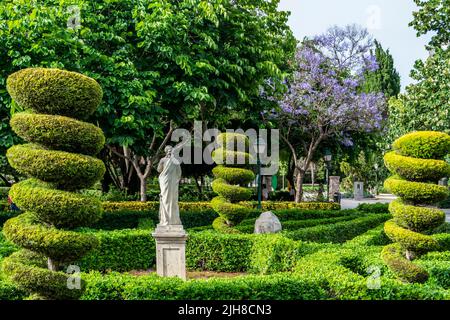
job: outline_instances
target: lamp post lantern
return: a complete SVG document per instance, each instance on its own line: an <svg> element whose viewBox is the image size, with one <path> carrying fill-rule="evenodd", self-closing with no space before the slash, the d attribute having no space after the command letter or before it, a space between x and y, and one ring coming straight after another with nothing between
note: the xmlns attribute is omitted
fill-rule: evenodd
<svg viewBox="0 0 450 320"><path fill-rule="evenodd" d="M261 167L260 154L264 153L266 148L266 143L264 139L260 138L259 138L254 142L253 147L255 152L257 156L257 186L258 200L258 204L257 209L262 209L261 201L262 195L262 190L261 186L262 182L261 171Z"/></svg>
<svg viewBox="0 0 450 320"><path fill-rule="evenodd" d="M329 200L329 173L331 165L332 155L329 149L325 149L324 160L326 164L326 175L327 193L327 203Z"/></svg>

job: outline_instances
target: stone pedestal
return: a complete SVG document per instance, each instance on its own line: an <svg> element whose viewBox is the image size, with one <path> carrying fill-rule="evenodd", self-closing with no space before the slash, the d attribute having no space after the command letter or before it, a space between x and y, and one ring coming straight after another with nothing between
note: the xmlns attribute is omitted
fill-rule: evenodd
<svg viewBox="0 0 450 320"><path fill-rule="evenodd" d="M334 197L333 199L335 193L339 193L340 191L340 176L330 176L329 179L329 185L330 183L329 190L329 201L333 201Z"/></svg>
<svg viewBox="0 0 450 320"><path fill-rule="evenodd" d="M158 224L152 236L155 238L156 244L156 256L157 274L164 277L178 277L186 281L186 276L185 249L188 236L182 225L175 225L161 226Z"/></svg>
<svg viewBox="0 0 450 320"><path fill-rule="evenodd" d="M363 182L354 182L354 200L358 200L356 201L363 200L364 198L364 186Z"/></svg>

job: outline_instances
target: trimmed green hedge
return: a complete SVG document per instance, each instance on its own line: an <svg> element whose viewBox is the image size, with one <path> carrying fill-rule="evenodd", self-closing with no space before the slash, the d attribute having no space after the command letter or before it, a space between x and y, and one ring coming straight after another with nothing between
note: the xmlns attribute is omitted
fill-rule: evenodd
<svg viewBox="0 0 450 320"><path fill-rule="evenodd" d="M444 160L428 159L422 159L403 156L396 153L396 151L386 153L384 157L386 166L391 173L398 175L404 179L412 181L422 181L426 182L430 181L433 182L450 175L450 167Z"/></svg>
<svg viewBox="0 0 450 320"><path fill-rule="evenodd" d="M340 210L340 206L338 203L330 202L304 202L298 203L286 201L277 202L275 201L262 201L262 211L275 210L287 210L291 209L306 210ZM119 202L103 201L103 207L105 211L118 211L122 210L141 211L158 211L159 207L159 202L155 201L139 202L141 201L125 201ZM207 211L212 210L210 202L179 202L180 210L183 211L201 211L205 210ZM250 209L256 209L258 202L256 201L245 201L238 203Z"/></svg>
<svg viewBox="0 0 450 320"><path fill-rule="evenodd" d="M125 210L117 210L113 211L105 211L99 221L92 226L91 228L108 230L123 229L129 229L138 228L139 224L142 219L151 219L156 225L159 221L159 216L158 211L147 211ZM202 226L211 225L214 219L219 215L210 208L208 210L192 211L180 211L180 218L183 224L184 228L200 227Z"/></svg>
<svg viewBox="0 0 450 320"><path fill-rule="evenodd" d="M442 132L428 131L422 131L418 132L413 132L405 135L396 140L393 144L393 148L406 156L425 159L440 159L449 154L450 146L450 136Z"/></svg>
<svg viewBox="0 0 450 320"><path fill-rule="evenodd" d="M23 145L17 145L9 148L6 154L9 162L16 170L22 174L36 178L49 183L55 183L60 189L68 190L83 189L91 186L102 178L106 170L103 162L96 158L80 154L69 153L64 151L49 150L34 144L25 144Z"/></svg>
<svg viewBox="0 0 450 320"><path fill-rule="evenodd" d="M89 123L83 122L70 118L62 116L57 116L42 114L35 114L23 112L14 114L10 122L12 129L21 137L27 141L41 145L50 146L54 150L79 153L89 155L97 155L103 147L105 142L105 138L101 129L94 125Z"/></svg>
<svg viewBox="0 0 450 320"><path fill-rule="evenodd" d="M149 230L127 230L129 229L110 231L101 231L85 229L83 233L96 237L99 242L99 246L90 252L81 259L78 263L82 271L93 270L106 271L110 270L117 271L141 270L150 268L155 264L156 255L155 242Z"/></svg>
<svg viewBox="0 0 450 320"><path fill-rule="evenodd" d="M448 187L429 183L415 182L404 180L397 176L393 176L385 180L384 187L391 192L404 200L410 202L414 204L434 204L438 202L447 198L449 194Z"/></svg>
<svg viewBox="0 0 450 320"><path fill-rule="evenodd" d="M58 228L68 228L86 226L99 220L102 213L101 201L96 198L66 191L53 189L51 184L45 183L36 179L30 179L14 184L10 192L11 197L21 210L33 212L40 221L56 226Z"/></svg>
<svg viewBox="0 0 450 320"><path fill-rule="evenodd" d="M155 275L140 276L138 277L126 274L112 273L104 276L98 273L90 273L82 275L88 284L81 299L88 300L320 300L329 298L325 289L321 287L319 282L311 281L308 277L289 274L280 274L268 276L244 276L232 278L216 278L205 280L190 280L186 281L176 278L162 278Z"/></svg>
<svg viewBox="0 0 450 320"><path fill-rule="evenodd" d="M373 214L367 216L348 221L340 222L334 224L324 225L320 225L308 228L301 229L294 231L290 231L284 232L284 235L289 238L296 240L310 241L322 243L330 242L333 243L342 243L375 227L392 217L388 214Z"/></svg>
<svg viewBox="0 0 450 320"><path fill-rule="evenodd" d="M67 116L79 119L85 119L93 113L102 100L103 92L100 86L95 80L81 74L58 69L38 68L29 68L18 71L9 76L7 80L7 89L12 98L21 106L32 110L36 113Z"/></svg>
<svg viewBox="0 0 450 320"><path fill-rule="evenodd" d="M356 208L357 211L368 213L389 213L389 203L360 203Z"/></svg>
<svg viewBox="0 0 450 320"><path fill-rule="evenodd" d="M3 225L3 233L8 240L19 246L45 255L57 261L66 262L75 260L97 246L98 242L95 236L83 234L73 231L59 229L39 223L31 213L27 212L9 220Z"/></svg>

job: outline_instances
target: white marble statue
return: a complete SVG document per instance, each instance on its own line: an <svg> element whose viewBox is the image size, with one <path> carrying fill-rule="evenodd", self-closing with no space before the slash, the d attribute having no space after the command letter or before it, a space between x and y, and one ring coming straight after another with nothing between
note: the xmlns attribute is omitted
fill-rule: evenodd
<svg viewBox="0 0 450 320"><path fill-rule="evenodd" d="M166 156L160 160L157 170L160 174L159 177L160 191L161 189L160 198L160 206L159 213L160 219L159 226L182 225L180 218L178 201L179 187L179 182L181 178L181 172L180 161L174 156L172 147L170 146L165 147Z"/></svg>

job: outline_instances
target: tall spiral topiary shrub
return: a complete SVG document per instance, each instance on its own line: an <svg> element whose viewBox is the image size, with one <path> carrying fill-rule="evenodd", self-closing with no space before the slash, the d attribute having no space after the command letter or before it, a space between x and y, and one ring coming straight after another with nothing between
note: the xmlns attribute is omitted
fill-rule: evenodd
<svg viewBox="0 0 450 320"><path fill-rule="evenodd" d="M233 227L242 221L250 210L237 202L248 200L251 196L252 192L247 186L250 182L254 180L255 176L252 170L248 169L250 161L250 154L244 151L248 148L248 139L244 134L228 133L222 133L217 138L220 148L216 149L213 154L213 159L218 165L213 169L213 173L216 179L212 182L212 189L219 195L211 200L211 206L220 216L214 220L213 225L214 229L224 232L237 232Z"/></svg>
<svg viewBox="0 0 450 320"><path fill-rule="evenodd" d="M100 128L82 121L92 114L100 103L103 95L101 87L95 80L80 74L56 69L30 68L13 73L7 80L7 89L14 101L26 111L21 113L14 114L10 122L13 130L29 143L14 146L7 151L7 158L13 168L30 179L13 185L9 194L14 201L25 213L9 220L4 225L3 232L8 240L23 248L4 260L2 267L5 274L20 287L34 294L34 298L45 299L76 299L81 295L84 283L78 288L71 289L68 285L71 275L64 272L64 267L77 260L99 244L95 236L79 233L72 229L88 226L100 219L102 211L101 202L94 198L76 193L76 190L89 187L102 178L106 168L102 161L94 157L102 148L105 142L105 138Z"/></svg>
<svg viewBox="0 0 450 320"><path fill-rule="evenodd" d="M426 270L412 263L415 258L429 251L439 250L440 245L432 230L445 223L445 214L440 210L430 206L448 197L448 188L435 184L443 177L450 176L450 166L443 159L450 151L450 136L444 133L424 131L410 133L396 140L393 145L394 151L387 153L384 158L387 167L394 175L386 180L384 186L399 198L390 204L389 209L393 216L392 220L386 222L384 229L386 234L394 243L385 247L382 252L382 258L394 273L402 280L408 282L424 282L429 278Z"/></svg>

